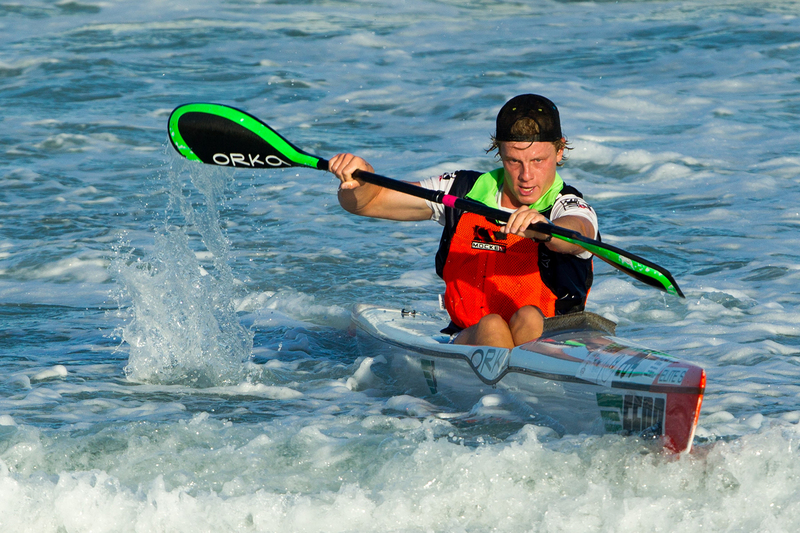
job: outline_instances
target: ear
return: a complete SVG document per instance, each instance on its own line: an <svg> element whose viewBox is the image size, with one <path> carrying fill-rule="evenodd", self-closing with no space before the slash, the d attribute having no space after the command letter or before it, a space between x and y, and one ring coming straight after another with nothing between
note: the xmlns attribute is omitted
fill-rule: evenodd
<svg viewBox="0 0 800 533"><path fill-rule="evenodd" d="M557 150L556 156L556 160L559 164L562 160L564 152L564 148L562 147L562 148ZM562 137L561 142L562 140L562 146L566 146L566 138Z"/></svg>

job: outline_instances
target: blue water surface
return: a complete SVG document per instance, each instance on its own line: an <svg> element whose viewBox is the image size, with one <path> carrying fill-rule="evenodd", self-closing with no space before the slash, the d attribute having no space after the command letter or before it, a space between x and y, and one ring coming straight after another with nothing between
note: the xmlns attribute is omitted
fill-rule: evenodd
<svg viewBox="0 0 800 533"><path fill-rule="evenodd" d="M583 531L794 531L800 521L798 449L800 410L800 265L800 136L800 4L789 0L567 2L250 0L32 1L0 4L0 531ZM258 116L295 144L324 158L345 150L363 155L382 174L411 181L457 169L491 170L498 163L485 152L499 107L511 96L531 91L556 101L572 148L561 175L580 189L599 213L603 239L671 270L687 298L667 296L597 261L588 309L618 322L618 335L703 366L709 378L693 453L677 458L654 452L635 437L554 434L514 415L469 423L436 399L411 398L391 382L360 383L363 357L348 326L354 303L415 307L433 313L443 285L432 270L440 229L434 222L402 223L356 218L339 208L331 175L310 169L256 171L213 168L181 160L168 143L166 124L172 108L190 102L223 102Z"/></svg>

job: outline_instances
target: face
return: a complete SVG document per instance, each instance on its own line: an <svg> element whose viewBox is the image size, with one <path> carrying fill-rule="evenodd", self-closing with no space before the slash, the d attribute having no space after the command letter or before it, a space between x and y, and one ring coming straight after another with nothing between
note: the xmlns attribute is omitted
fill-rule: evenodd
<svg viewBox="0 0 800 533"><path fill-rule="evenodd" d="M503 199L503 207L517 208L523 205L530 205L536 202L552 185L555 180L557 165L563 157L563 150L556 151L555 146L549 142L501 142L499 152L504 167L505 177Z"/></svg>

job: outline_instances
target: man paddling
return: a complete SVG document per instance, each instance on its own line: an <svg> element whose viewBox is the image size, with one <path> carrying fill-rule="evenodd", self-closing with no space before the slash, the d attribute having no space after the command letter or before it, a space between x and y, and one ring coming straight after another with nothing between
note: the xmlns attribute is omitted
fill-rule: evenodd
<svg viewBox="0 0 800 533"><path fill-rule="evenodd" d="M564 184L557 171L563 160L567 142L561 131L559 114L555 104L540 95L524 94L512 98L499 111L490 151L496 150L503 166L491 172L459 171L424 180L419 185L455 196L466 197L512 213L507 224L501 225L480 216L360 181L352 176L355 170L375 171L367 161L352 154L338 154L329 160L328 169L341 180L338 197L343 208L352 213L370 217L408 221L432 219L445 226L436 259L436 271L446 282L445 305L451 319L450 332L457 333L454 343L496 346L510 348L538 338L542 333L544 317L583 310L592 281L591 254L577 246L528 229L529 225L539 222L556 224L595 240L599 234L596 214L577 190Z"/></svg>

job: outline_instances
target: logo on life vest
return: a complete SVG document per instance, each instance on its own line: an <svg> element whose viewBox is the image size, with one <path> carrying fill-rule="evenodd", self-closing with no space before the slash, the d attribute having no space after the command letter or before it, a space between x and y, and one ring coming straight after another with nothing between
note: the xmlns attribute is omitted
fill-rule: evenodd
<svg viewBox="0 0 800 533"><path fill-rule="evenodd" d="M503 244L499 244L496 240L504 240L505 236L503 233L491 232L488 229L477 226L473 226L474 234L471 246L473 249L505 253L507 247Z"/></svg>

